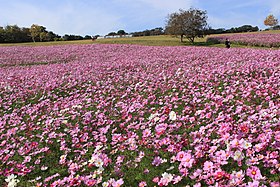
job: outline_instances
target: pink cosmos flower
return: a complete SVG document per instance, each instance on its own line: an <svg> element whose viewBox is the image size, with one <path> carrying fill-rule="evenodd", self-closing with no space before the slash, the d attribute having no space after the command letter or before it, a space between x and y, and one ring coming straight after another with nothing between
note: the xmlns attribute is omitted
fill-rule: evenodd
<svg viewBox="0 0 280 187"><path fill-rule="evenodd" d="M191 124L192 123L195 121L195 117L191 117L190 120Z"/></svg>
<svg viewBox="0 0 280 187"><path fill-rule="evenodd" d="M187 176L189 173L188 169L183 167L179 169L179 170L182 175L183 176Z"/></svg>
<svg viewBox="0 0 280 187"><path fill-rule="evenodd" d="M176 157L177 161L183 161L181 160L185 157L186 153L187 152L181 151L179 152L178 152Z"/></svg>
<svg viewBox="0 0 280 187"><path fill-rule="evenodd" d="M28 173L39 172L43 167L48 156L55 157L56 164L62 164L70 176L59 176L55 180L44 171L44 176L39 173L33 184L40 183L45 186L52 182L54 186L63 186L94 185L92 175L96 175L96 185L101 186L102 179L107 181L106 170L112 168L120 168L126 165L133 167L141 164L144 155L140 152L149 149L145 156L149 160L153 161L156 156L163 156L170 161L171 166L178 166L175 171L169 168L163 171L180 172L180 176L174 176L170 183L169 174L159 177L155 184L181 186L181 177L188 176L192 184L218 186L246 186L263 185L279 186L279 181L272 176L277 174L279 166L279 153L278 148L280 144L279 113L279 70L280 54L279 50L239 49L225 50L217 48L175 47L156 47L117 45L72 45L65 47L0 48L1 66L6 64L13 67L0 68L0 88L1 92L0 107L1 118L0 123L0 158L5 167L0 172L1 177L16 174L22 176L18 186L22 186L28 178ZM67 64L51 64L42 66L18 67L13 65L33 63L39 61L61 63L67 62ZM232 172L237 167L230 167L232 160L237 161L240 167L249 169ZM115 179L109 179L103 187L111 187ZM154 164L164 163L165 159L155 159ZM98 155L94 160L88 161L90 154ZM149 120L145 119L148 113L156 113ZM184 151L188 147L195 147L195 152ZM230 176L219 168L228 168ZM32 99L34 104L20 103ZM132 154L127 158L121 155L127 155L127 151ZM44 94L39 100L35 97ZM137 83L137 91L133 89ZM172 110L176 108L176 116ZM157 170L165 169L159 166ZM148 169L154 168L152 164Z"/></svg>
<svg viewBox="0 0 280 187"><path fill-rule="evenodd" d="M206 114L206 118L209 119L210 119L212 115L210 111L209 113Z"/></svg>
<svg viewBox="0 0 280 187"><path fill-rule="evenodd" d="M168 126L167 124L158 124L160 125L156 125L155 130L157 135L162 135L165 131Z"/></svg>
<svg viewBox="0 0 280 187"><path fill-rule="evenodd" d="M185 167L191 168L194 162L194 159L193 159L191 154L190 153L186 153L182 159L181 162L181 164Z"/></svg>
<svg viewBox="0 0 280 187"><path fill-rule="evenodd" d="M223 178L225 174L225 172L221 170L217 170L219 171L215 171L214 176L216 180L219 180Z"/></svg>
<svg viewBox="0 0 280 187"><path fill-rule="evenodd" d="M165 172L162 174L162 178L159 180L158 185L161 186L168 186L168 185L173 179L173 175Z"/></svg>
<svg viewBox="0 0 280 187"><path fill-rule="evenodd" d="M232 148L239 148L242 144L241 145L240 140L236 139L235 139L231 141L230 144Z"/></svg>
<svg viewBox="0 0 280 187"><path fill-rule="evenodd" d="M203 170L207 172L213 169L213 162L210 161L206 161L204 164Z"/></svg>
<svg viewBox="0 0 280 187"><path fill-rule="evenodd" d="M151 130L150 129L146 129L141 133L143 134L142 137L145 138L150 136L151 134Z"/></svg>
<svg viewBox="0 0 280 187"><path fill-rule="evenodd" d="M252 181L254 182L249 182L247 187L259 187L259 181Z"/></svg>
<svg viewBox="0 0 280 187"><path fill-rule="evenodd" d="M156 157L155 157L152 163L153 164L151 165L158 166L162 163L162 159L158 156Z"/></svg>
<svg viewBox="0 0 280 187"><path fill-rule="evenodd" d="M246 172L247 176L251 177L252 179L257 180L261 179L262 177L261 173L258 167L254 166L252 166L248 168Z"/></svg>
<svg viewBox="0 0 280 187"><path fill-rule="evenodd" d="M173 179L173 184L176 184L180 182L183 178L182 176L175 176Z"/></svg>
<svg viewBox="0 0 280 187"><path fill-rule="evenodd" d="M244 174L242 170L241 170L237 172L236 171L232 171L234 172L232 173L230 179L231 177L231 179L230 183L234 186L238 186L239 185L243 182L244 178Z"/></svg>
<svg viewBox="0 0 280 187"><path fill-rule="evenodd" d="M92 186L96 185L97 181L95 180L86 180L85 183L87 186Z"/></svg>
<svg viewBox="0 0 280 187"><path fill-rule="evenodd" d="M144 187L148 185L147 184L145 181L141 181L138 186L140 187Z"/></svg>
<svg viewBox="0 0 280 187"><path fill-rule="evenodd" d="M198 169L194 171L192 175L190 175L191 180L192 179L196 179L194 178L200 177L203 171L200 169Z"/></svg>
<svg viewBox="0 0 280 187"><path fill-rule="evenodd" d="M159 177L154 177L152 181L155 183L158 183L159 181Z"/></svg>
<svg viewBox="0 0 280 187"><path fill-rule="evenodd" d="M280 182L271 182L270 185L272 187L280 187Z"/></svg>
<svg viewBox="0 0 280 187"><path fill-rule="evenodd" d="M124 185L124 183L123 179L118 179L120 180L115 181L112 183L112 187L120 187L123 183Z"/></svg>

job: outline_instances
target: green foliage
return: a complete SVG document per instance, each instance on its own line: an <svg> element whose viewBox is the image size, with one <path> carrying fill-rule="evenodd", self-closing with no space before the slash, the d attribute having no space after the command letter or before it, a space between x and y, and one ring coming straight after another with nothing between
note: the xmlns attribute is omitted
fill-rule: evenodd
<svg viewBox="0 0 280 187"><path fill-rule="evenodd" d="M124 30L120 30L116 33L119 35L126 35L127 34Z"/></svg>
<svg viewBox="0 0 280 187"><path fill-rule="evenodd" d="M46 29L45 27L37 25L38 24L33 24L32 26L31 24L30 32L33 42L38 41L42 40L41 39L41 33L44 33Z"/></svg>
<svg viewBox="0 0 280 187"><path fill-rule="evenodd" d="M16 25L7 25L5 28L1 27L0 28L0 43L4 43L19 42L27 42L31 41L30 32L28 28L21 28Z"/></svg>
<svg viewBox="0 0 280 187"><path fill-rule="evenodd" d="M83 40L83 37L78 35L70 35L66 34L62 37L64 41L70 41L79 40Z"/></svg>
<svg viewBox="0 0 280 187"><path fill-rule="evenodd" d="M47 31L45 27L33 24L31 27L32 28L21 28L16 25L8 25L5 27L0 27L0 43L16 43L42 41L44 42L49 41L55 41L55 39L59 39L61 37L51 31Z"/></svg>
<svg viewBox="0 0 280 187"><path fill-rule="evenodd" d="M197 37L203 37L205 32L207 28L207 15L206 11L204 11L197 9L190 8L188 11L180 9L179 11L169 15L166 27L166 33L174 35L180 35L181 37L181 42L183 42L183 36L187 36L185 37L192 43L194 43L194 39Z"/></svg>
<svg viewBox="0 0 280 187"><path fill-rule="evenodd" d="M162 35L164 34L163 29L164 28L159 27L157 28L156 28L148 30L148 29L143 31L135 32L134 32L131 34L135 37L144 36L153 36Z"/></svg>

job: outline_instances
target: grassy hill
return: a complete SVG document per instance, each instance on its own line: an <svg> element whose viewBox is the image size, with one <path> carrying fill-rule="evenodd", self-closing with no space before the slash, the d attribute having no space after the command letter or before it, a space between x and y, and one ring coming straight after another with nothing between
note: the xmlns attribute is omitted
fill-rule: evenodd
<svg viewBox="0 0 280 187"><path fill-rule="evenodd" d="M59 45L80 44L135 44L139 45L156 46L189 46L193 45L185 38L183 43L181 42L179 37L166 35L163 35L159 36L145 36L141 37L123 38L114 38L98 39L94 41L90 40L67 41L43 42L29 43L24 43L0 44L0 48L2 46L38 46ZM207 43L206 40L208 36L207 36L203 38L197 38L196 37L194 46L201 46L220 47L224 47L224 45L223 44L219 44ZM260 32L251 32L254 33L279 33L280 35L280 31L264 31ZM241 45L237 45L233 44L232 47L245 47ZM232 35L230 34L220 34L223 35ZM238 34L242 34L244 33L240 33ZM216 35L214 36L218 36L220 35ZM212 36L214 35L209 35Z"/></svg>

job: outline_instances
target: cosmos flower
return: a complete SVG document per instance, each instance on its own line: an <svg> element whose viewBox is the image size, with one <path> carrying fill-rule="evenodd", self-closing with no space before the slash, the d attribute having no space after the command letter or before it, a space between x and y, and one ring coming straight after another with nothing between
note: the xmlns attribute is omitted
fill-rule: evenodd
<svg viewBox="0 0 280 187"><path fill-rule="evenodd" d="M262 177L261 173L258 167L254 166L252 166L248 168L246 172L247 176L251 177L253 180L260 180Z"/></svg>
<svg viewBox="0 0 280 187"><path fill-rule="evenodd" d="M148 184L182 186L185 177L195 186L212 185L228 185L235 186L264 185L279 186L279 182L275 177L279 169L279 144L280 136L279 127L279 70L280 54L279 50L239 48L233 48L229 51L222 48L194 47L163 47L128 45L109 45L71 45L28 47L0 47L0 133L0 156L1 164L0 175L5 177L3 185L18 186L76 186L80 185L97 186L122 186L131 182L127 173L139 176L137 186L141 182ZM146 174L152 181L140 177ZM112 176L120 177L115 180ZM43 65L38 62L47 63Z"/></svg>
<svg viewBox="0 0 280 187"><path fill-rule="evenodd" d="M115 181L112 183L112 187L120 187L123 183L124 185L124 183L123 179L118 179L120 180Z"/></svg>
<svg viewBox="0 0 280 187"><path fill-rule="evenodd" d="M176 113L173 111L172 110L169 114L169 119L173 121L177 119Z"/></svg>
<svg viewBox="0 0 280 187"><path fill-rule="evenodd" d="M8 184L7 187L16 187L19 182L20 182L19 179L15 179L18 177L16 175L12 174L8 176L5 180Z"/></svg>

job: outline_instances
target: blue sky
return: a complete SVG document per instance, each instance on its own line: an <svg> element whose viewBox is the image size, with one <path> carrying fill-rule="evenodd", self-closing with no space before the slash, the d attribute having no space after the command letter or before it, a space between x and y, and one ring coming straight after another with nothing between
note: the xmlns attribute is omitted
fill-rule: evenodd
<svg viewBox="0 0 280 187"><path fill-rule="evenodd" d="M94 35L98 34L103 35L113 31L117 31L123 29L127 32L141 31L147 29L152 29L158 27L164 27L166 22L167 15L182 9L187 9L191 7L207 11L209 25L213 28L227 28L236 27L247 24L264 28L263 21L268 14L273 14L280 20L280 0L0 0L0 26L11 25L16 24L21 27L30 27L33 23L45 26L49 30L61 35L68 34L87 35Z"/></svg>

